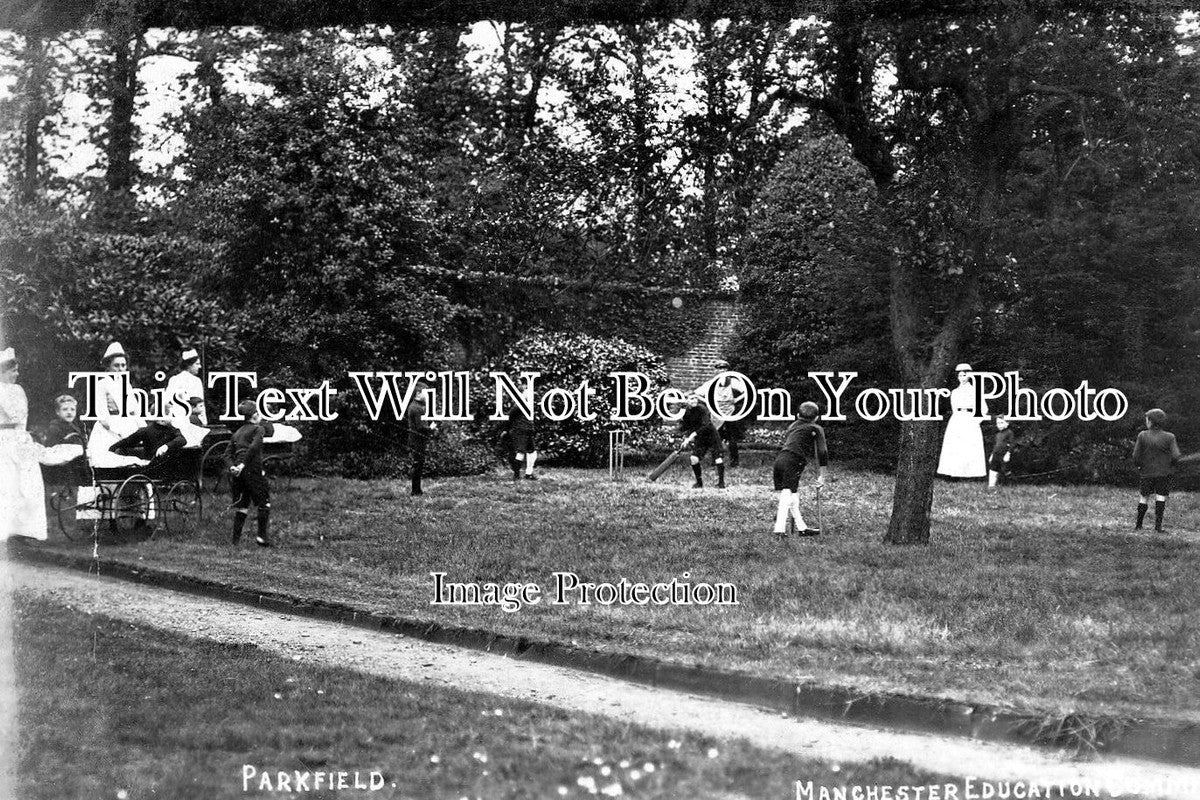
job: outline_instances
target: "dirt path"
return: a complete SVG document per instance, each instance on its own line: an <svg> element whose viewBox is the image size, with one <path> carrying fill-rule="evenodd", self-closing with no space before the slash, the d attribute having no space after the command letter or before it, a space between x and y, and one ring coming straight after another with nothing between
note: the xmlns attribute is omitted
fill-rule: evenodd
<svg viewBox="0 0 1200 800"><path fill-rule="evenodd" d="M759 746L785 750L798 755L837 762L861 762L890 755L939 774L986 779L1159 787L1146 795L1191 800L1200 797L1200 769L1125 760L1075 762L1051 752L913 733L897 733L822 721L792 719L744 705L643 686L581 672L299 617L55 568L0 560L0 592L11 582L13 591L116 618L196 637L256 644L264 650L306 663L350 668L389 678L434 683L511 698L517 698L661 729L687 729L715 737L745 739Z"/></svg>

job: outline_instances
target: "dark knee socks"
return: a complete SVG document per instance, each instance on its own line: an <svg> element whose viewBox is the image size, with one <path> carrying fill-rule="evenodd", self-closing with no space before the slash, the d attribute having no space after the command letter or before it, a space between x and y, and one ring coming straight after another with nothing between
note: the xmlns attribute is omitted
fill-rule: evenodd
<svg viewBox="0 0 1200 800"><path fill-rule="evenodd" d="M257 514L257 535L260 540L268 540L269 508L259 508Z"/></svg>
<svg viewBox="0 0 1200 800"><path fill-rule="evenodd" d="M692 465L692 469L695 479L697 483L702 483L702 473L701 466L697 464Z"/></svg>
<svg viewBox="0 0 1200 800"><path fill-rule="evenodd" d="M717 464L716 467L718 478L718 486L723 487L725 483L725 464Z"/></svg>
<svg viewBox="0 0 1200 800"><path fill-rule="evenodd" d="M1155 500L1155 530L1161 530L1165 507L1165 501ZM1144 502L1138 502L1136 528L1141 529L1148 510L1148 504Z"/></svg>
<svg viewBox="0 0 1200 800"><path fill-rule="evenodd" d="M247 513L241 512L235 512L234 517L234 524L233 529L232 542L236 544L240 540L247 517Z"/></svg>

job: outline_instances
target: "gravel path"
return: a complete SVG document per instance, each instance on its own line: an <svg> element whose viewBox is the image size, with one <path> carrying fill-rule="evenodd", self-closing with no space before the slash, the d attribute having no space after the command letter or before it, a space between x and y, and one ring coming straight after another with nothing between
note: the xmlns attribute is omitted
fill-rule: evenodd
<svg viewBox="0 0 1200 800"><path fill-rule="evenodd" d="M1200 796L1200 769L1125 760L1074 762L1053 752L914 733L899 733L815 720L792 719L744 705L633 684L601 676L280 613L51 567L0 560L0 593L10 581L15 592L186 635L228 642L254 643L265 650L314 665L344 667L394 679L438 684L525 700L665 730L686 729L716 737L745 739L761 747L780 749L806 757L845 763L891 756L940 774L983 779L1089 783L1105 787L1137 785L1148 796L1194 800Z"/></svg>

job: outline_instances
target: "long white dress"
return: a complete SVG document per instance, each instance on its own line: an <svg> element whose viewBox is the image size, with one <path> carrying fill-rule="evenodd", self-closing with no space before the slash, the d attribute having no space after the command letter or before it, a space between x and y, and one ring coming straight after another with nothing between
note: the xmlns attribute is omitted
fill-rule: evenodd
<svg viewBox="0 0 1200 800"><path fill-rule="evenodd" d="M40 447L32 439L27 429L28 403L24 390L18 384L0 383L0 541L15 536L23 536L44 540L48 538L43 481L38 461Z"/></svg>
<svg viewBox="0 0 1200 800"><path fill-rule="evenodd" d="M97 404L96 413L97 421L88 439L87 454L92 467L104 468L147 464L145 460L131 456L126 456L111 452L111 446L137 431L144 423L142 418L117 416L122 410L121 393L121 382L116 374L97 381ZM129 409L137 408L131 393L126 399L125 407Z"/></svg>
<svg viewBox="0 0 1200 800"><path fill-rule="evenodd" d="M987 414L986 403L977 416L975 412L975 389L972 382L959 384L950 394L952 413L945 432L937 470L938 475L960 478L981 478L987 475L984 441L980 425L983 416Z"/></svg>

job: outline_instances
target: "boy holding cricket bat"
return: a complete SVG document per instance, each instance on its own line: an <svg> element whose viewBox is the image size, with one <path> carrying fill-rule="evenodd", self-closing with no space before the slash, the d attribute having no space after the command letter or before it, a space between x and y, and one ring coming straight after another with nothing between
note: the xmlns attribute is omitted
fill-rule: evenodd
<svg viewBox="0 0 1200 800"><path fill-rule="evenodd" d="M824 431L816 422L819 412L817 404L810 401L801 404L797 419L788 428L773 468L774 487L780 493L773 533L782 538L786 536L789 514L794 520L798 535L816 535L820 533L819 528L808 528L800 511L798 492L800 478L807 464L808 457L815 455L818 462L818 486L824 486L828 456Z"/></svg>
<svg viewBox="0 0 1200 800"><path fill-rule="evenodd" d="M693 392L687 398L688 407L680 421L680 432L686 435L682 447L692 446L690 461L695 479L692 489L703 489L701 460L711 450L718 477L717 489L725 489L724 448L716 428L713 423L711 414L697 393Z"/></svg>

